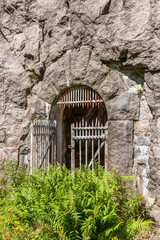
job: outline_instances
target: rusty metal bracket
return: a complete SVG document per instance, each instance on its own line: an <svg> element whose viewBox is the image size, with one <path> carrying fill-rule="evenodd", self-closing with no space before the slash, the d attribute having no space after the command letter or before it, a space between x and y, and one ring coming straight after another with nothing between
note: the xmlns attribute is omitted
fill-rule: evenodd
<svg viewBox="0 0 160 240"><path fill-rule="evenodd" d="M69 150L70 149L74 149L75 146L71 145L68 145Z"/></svg>

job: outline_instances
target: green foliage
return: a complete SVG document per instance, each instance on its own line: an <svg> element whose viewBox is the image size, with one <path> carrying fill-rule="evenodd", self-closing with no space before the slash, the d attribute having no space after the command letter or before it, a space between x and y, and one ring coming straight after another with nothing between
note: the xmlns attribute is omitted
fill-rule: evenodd
<svg viewBox="0 0 160 240"><path fill-rule="evenodd" d="M144 93L144 86L139 85L138 84L137 89L136 91L140 93L140 94Z"/></svg>
<svg viewBox="0 0 160 240"><path fill-rule="evenodd" d="M37 169L31 176L14 168L8 171L8 194L2 197L7 200L2 203L5 210L0 210L1 217L3 220L3 225L0 220L0 237L7 233L9 237L4 239L19 239L19 234L23 235L23 239L65 239L76 240L80 239L89 240L111 240L115 239L124 240L131 240L139 232L152 224L151 221L145 220L147 212L144 205L140 204L142 197L136 192L131 189L131 181L136 180L131 177L122 177L115 172L104 172L102 169L95 171L88 169L70 171L64 166L57 164L56 169L50 166L48 172Z"/></svg>

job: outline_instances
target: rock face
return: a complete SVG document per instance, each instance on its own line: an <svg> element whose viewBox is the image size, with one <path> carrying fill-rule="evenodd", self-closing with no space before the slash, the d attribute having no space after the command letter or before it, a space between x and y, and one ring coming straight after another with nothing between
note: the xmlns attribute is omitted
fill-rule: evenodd
<svg viewBox="0 0 160 240"><path fill-rule="evenodd" d="M160 205L160 63L160 32L159 28L160 14L160 2L156 0L77 0L29 0L25 1L13 0L0 0L0 111L0 161L11 158L17 158L26 164L30 159L30 124L33 119L49 119L50 108L58 94L67 87L80 84L90 86L99 93L105 102L108 115L109 127L108 153L109 157L109 166L116 168L123 174L134 174L138 179L139 190L147 197L149 206L154 205L156 210Z"/></svg>

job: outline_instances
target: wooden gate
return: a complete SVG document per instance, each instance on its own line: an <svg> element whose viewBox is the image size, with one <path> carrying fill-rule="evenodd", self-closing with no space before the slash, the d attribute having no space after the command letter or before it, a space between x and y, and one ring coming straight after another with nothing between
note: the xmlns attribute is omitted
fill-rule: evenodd
<svg viewBox="0 0 160 240"><path fill-rule="evenodd" d="M38 120L40 121L35 121L32 123L31 136L31 162L30 171L32 174L32 169L35 167L42 167L45 169L47 169L50 163L53 165L55 165L56 159L56 121L44 120Z"/></svg>
<svg viewBox="0 0 160 240"><path fill-rule="evenodd" d="M77 165L77 161L80 169L81 169L82 165L84 165L84 167L91 167L91 165L93 170L94 168L94 162L95 158L98 162L98 166L102 165L106 168L104 169L107 170L107 150L108 128L108 121L104 126L100 121L100 120L96 118L96 120L89 123L83 118L81 122L78 122L71 124L71 145L67 147L71 148L71 168L79 167Z"/></svg>

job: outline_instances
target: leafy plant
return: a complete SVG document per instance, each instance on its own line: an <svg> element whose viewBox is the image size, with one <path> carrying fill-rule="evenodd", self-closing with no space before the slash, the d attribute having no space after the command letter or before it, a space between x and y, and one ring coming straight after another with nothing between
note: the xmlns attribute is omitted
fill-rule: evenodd
<svg viewBox="0 0 160 240"><path fill-rule="evenodd" d="M28 175L26 172L20 173L18 169L10 169L8 176L8 190L9 194L7 196L8 200L3 202L3 206L5 210L0 210L1 217L7 220L0 222L1 236L4 236L4 227L9 235L9 239L14 236L14 239L19 239L20 230L23 235L23 239L62 239L79 240L77 239L92 240L111 240L115 239L124 240L131 240L135 235L153 223L147 219L147 209L139 203L144 198L131 188L131 181L136 180L131 177L121 177L117 172L106 172L102 169L94 171L87 169L80 170L76 169L72 172L64 166L57 164L56 169L50 166L48 172L41 169L36 169L33 175ZM20 224L15 226L15 221Z"/></svg>

